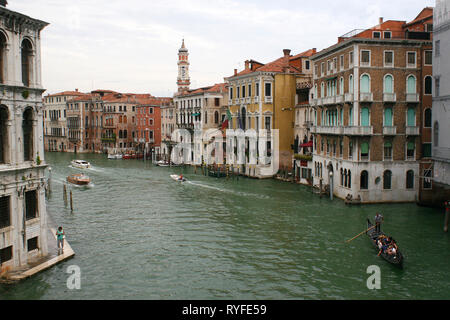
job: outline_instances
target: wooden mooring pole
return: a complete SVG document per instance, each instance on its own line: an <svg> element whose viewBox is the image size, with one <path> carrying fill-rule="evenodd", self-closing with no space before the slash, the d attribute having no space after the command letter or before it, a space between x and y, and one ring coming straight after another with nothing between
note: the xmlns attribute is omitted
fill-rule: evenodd
<svg viewBox="0 0 450 320"><path fill-rule="evenodd" d="M70 190L70 208L72 212L73 210L73 205L72 194L72 190Z"/></svg>
<svg viewBox="0 0 450 320"><path fill-rule="evenodd" d="M65 206L67 206L67 193L66 184L64 184L63 187L63 198Z"/></svg>
<svg viewBox="0 0 450 320"><path fill-rule="evenodd" d="M446 210L444 222L444 232L448 232L448 226L450 218L450 201L446 201L445 204L445 210Z"/></svg>

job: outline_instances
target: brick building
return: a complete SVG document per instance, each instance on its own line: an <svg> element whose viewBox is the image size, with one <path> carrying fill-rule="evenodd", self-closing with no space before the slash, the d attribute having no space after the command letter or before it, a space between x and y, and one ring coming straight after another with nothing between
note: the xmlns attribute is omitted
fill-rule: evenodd
<svg viewBox="0 0 450 320"><path fill-rule="evenodd" d="M365 30L355 30L339 38L338 43L319 52L311 58L314 62L313 85L310 102L315 109L312 131L314 135L314 184L324 183L331 186L335 195L341 198L361 198L362 202L411 202L419 200L419 190L427 191L430 187L423 178L423 171L429 161L427 128L423 128L422 123L426 109L431 107L428 84L431 79L431 63L429 53L432 43L432 8L425 8L414 21L407 23L403 21L385 21L381 17L378 26ZM421 192L422 196L426 196L426 192Z"/></svg>

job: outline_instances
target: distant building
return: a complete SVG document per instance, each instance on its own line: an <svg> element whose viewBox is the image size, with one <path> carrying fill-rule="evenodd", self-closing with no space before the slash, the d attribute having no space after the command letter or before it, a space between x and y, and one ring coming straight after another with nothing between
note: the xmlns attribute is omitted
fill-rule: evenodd
<svg viewBox="0 0 450 320"><path fill-rule="evenodd" d="M2 89L0 93L1 102L0 107L0 274L7 268L14 268L25 266L33 259L46 256L48 252L47 239L47 215L45 199L45 170L47 166L44 160L43 127L43 110L42 95L44 91L41 79L41 31L49 24L32 18L5 8L6 1L2 1L0 8L0 82Z"/></svg>
<svg viewBox="0 0 450 320"><path fill-rule="evenodd" d="M168 161L172 143L171 144L172 134L176 128L176 109L172 99L168 102L166 102L161 105L161 155L162 159Z"/></svg>
<svg viewBox="0 0 450 320"><path fill-rule="evenodd" d="M434 166L433 187L434 193L433 204L438 205L442 205L443 201L450 200L450 82L449 78L450 74L450 0L437 0L436 3L434 19L434 31L433 74L434 80L433 111L432 115L433 123L433 132L432 136L433 142L433 154ZM431 126L431 118L428 125Z"/></svg>
<svg viewBox="0 0 450 320"><path fill-rule="evenodd" d="M378 26L365 30L355 30L339 38L338 43L317 53L311 58L314 62L313 85L310 103L314 108L314 124L311 131L314 135L314 182L316 186L322 181L324 185L330 185L334 194L341 198L360 198L363 203L380 202L411 202L424 200L430 197L431 185L425 177L431 172L430 128L423 126L424 118L431 113L431 75L432 26L433 8L426 8L411 22L390 20L385 22L381 17Z"/></svg>

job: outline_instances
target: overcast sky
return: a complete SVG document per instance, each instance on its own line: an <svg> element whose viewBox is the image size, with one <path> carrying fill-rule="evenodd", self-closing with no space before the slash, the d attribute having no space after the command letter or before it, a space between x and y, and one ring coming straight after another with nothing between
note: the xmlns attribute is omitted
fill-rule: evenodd
<svg viewBox="0 0 450 320"><path fill-rule="evenodd" d="M176 90L177 66L177 55L183 36L190 55L191 89L223 82L224 77L232 75L234 68L242 69L247 58L266 63L281 57L283 48L291 49L293 55L314 47L320 50L334 44L339 36L354 29L367 28L377 25L379 18L412 21L425 6L435 6L435 0L373 0L369 1L353 0L318 0L312 1L296 0L132 0L9 0L7 8L50 23L42 32L42 56L43 84L48 93L77 89L86 92L96 89L109 89L121 92L150 93L156 96L172 96Z"/></svg>

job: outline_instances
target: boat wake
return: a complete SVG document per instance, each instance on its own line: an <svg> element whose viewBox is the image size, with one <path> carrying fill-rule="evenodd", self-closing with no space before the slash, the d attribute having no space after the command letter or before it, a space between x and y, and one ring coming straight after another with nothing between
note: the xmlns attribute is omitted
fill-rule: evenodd
<svg viewBox="0 0 450 320"><path fill-rule="evenodd" d="M246 197L254 197L262 199L268 199L271 197L258 194L244 192L227 189L221 188L203 184L190 181L186 181L187 183L192 185L209 189L214 190L221 192L225 192L234 194Z"/></svg>

